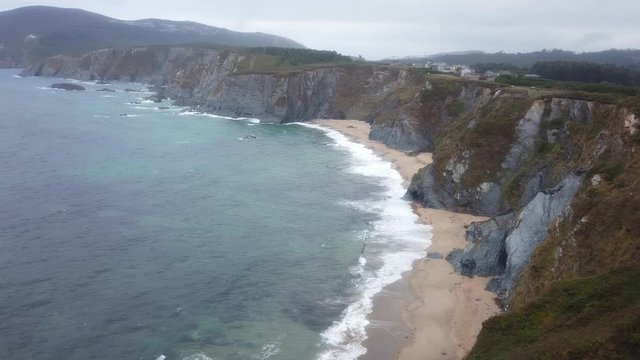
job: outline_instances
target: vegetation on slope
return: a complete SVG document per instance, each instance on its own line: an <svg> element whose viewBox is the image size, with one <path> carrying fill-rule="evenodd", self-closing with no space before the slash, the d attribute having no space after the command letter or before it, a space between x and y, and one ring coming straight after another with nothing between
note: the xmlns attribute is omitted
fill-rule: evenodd
<svg viewBox="0 0 640 360"><path fill-rule="evenodd" d="M352 62L351 58L333 51L309 49L301 49L270 47L259 47L255 48L242 49L243 57L236 69L236 74L257 73L287 73L310 69L322 66L344 65Z"/></svg>
<svg viewBox="0 0 640 360"><path fill-rule="evenodd" d="M552 94L558 94L562 96L576 98L584 98L590 100L589 97L593 98L593 100L603 100L610 103L617 96L635 96L639 94L639 89L636 87L630 87L607 84L598 84L581 82L567 81L563 81L541 78L529 78L521 76L507 75L497 77L496 82L509 85L525 87L533 87L542 90L553 90ZM602 94L606 96L595 96L595 94ZM563 94L558 90L567 91ZM614 96L605 97L610 94Z"/></svg>
<svg viewBox="0 0 640 360"><path fill-rule="evenodd" d="M436 173L439 177L443 176L448 160L457 155L461 149L469 149L467 158L470 165L462 180L462 185L466 188L474 188L485 182L494 181L501 171L501 163L495 159L501 159L505 157L515 139L515 123L523 117L533 101L525 93L510 89L502 89L502 96L494 97L485 105L473 112L464 114L457 112L451 113L458 118L444 132L444 136L438 140L437 150L434 156L436 163ZM483 164L478 166L473 164Z"/></svg>
<svg viewBox="0 0 640 360"><path fill-rule="evenodd" d="M601 275L557 281L546 294L518 309L490 319L484 323L476 345L468 356L467 360L478 359L496 360L506 359L640 359L640 276L640 268L621 268Z"/></svg>

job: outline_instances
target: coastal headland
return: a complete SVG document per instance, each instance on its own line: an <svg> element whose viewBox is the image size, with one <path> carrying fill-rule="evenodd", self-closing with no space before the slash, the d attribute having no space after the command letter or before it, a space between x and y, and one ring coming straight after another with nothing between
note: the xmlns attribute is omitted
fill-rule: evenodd
<svg viewBox="0 0 640 360"><path fill-rule="evenodd" d="M360 119L371 126L341 120L339 130L391 159L409 184L406 197L425 207L416 210L433 228L433 243L428 251L441 253L447 260L429 258L418 262L408 280L416 297L405 312L416 332L412 344L402 349L400 357L424 359L431 352L437 358L458 358L473 346L467 358L560 358L571 352L577 358L638 358L639 333L637 276L640 266L640 223L638 219L640 199L640 102L637 95L587 88L522 87L429 74L416 67L375 64L293 64L284 57L238 50L183 47L141 47L126 49L104 49L78 56L56 56L24 70L23 76L63 77L88 80L116 80L151 84L157 93L155 100L166 98L196 111L234 117L251 117L278 124L316 119ZM486 320L474 344L482 320L496 312L490 298L474 295L485 286L496 294L505 313ZM369 139L378 141L392 151L371 143Z"/></svg>

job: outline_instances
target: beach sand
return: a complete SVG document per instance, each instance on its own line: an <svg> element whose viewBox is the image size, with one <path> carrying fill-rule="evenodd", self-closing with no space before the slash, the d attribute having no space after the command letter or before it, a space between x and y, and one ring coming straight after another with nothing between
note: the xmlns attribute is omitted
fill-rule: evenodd
<svg viewBox="0 0 640 360"><path fill-rule="evenodd" d="M484 290L489 279L481 277L468 278L454 272L452 266L444 259L431 259L426 258L415 261L412 272L405 275L405 279L389 286L375 299L373 312L370 316L371 323L368 329L367 352L361 359L366 360L387 360L395 358L402 360L461 359L472 347L484 321L500 311L494 300L495 294ZM369 124L355 120L314 120L313 123L337 130L356 142L363 144L391 162L403 177L405 187L409 184L411 178L418 170L431 162L431 153L424 153L414 156L387 147L383 144L369 139ZM427 251L440 253L445 256L455 248L465 248L464 234L466 225L486 218L440 210L427 209L415 204L414 209L422 221L432 226L433 240Z"/></svg>

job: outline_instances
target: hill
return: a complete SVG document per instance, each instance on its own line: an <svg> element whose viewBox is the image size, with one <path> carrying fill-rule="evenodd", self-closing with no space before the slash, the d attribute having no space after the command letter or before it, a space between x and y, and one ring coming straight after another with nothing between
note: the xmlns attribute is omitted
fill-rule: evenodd
<svg viewBox="0 0 640 360"><path fill-rule="evenodd" d="M103 48L139 46L146 45L170 45L194 43L216 44L224 46L305 48L301 44L286 38L263 33L243 33L193 22L152 19L125 21L82 10L40 6L31 6L0 12L0 67L22 67L56 54L65 54L82 53Z"/></svg>

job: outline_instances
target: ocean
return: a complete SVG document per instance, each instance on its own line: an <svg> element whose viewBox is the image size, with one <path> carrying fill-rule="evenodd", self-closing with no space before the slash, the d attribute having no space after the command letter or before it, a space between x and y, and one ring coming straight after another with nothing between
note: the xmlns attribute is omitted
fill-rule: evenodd
<svg viewBox="0 0 640 360"><path fill-rule="evenodd" d="M197 113L165 103L154 103L143 98L150 95L142 84L121 83L101 84L71 80L18 77L18 70L0 70L0 289L0 359L64 359L201 360L212 359L355 359L367 350L362 346L373 297L386 285L398 280L415 259L422 257L430 237L429 226L417 224L409 202L402 199L401 177L389 163L334 131L307 124L261 124L258 119L232 119ZM47 86L64 80L86 86L86 91L53 90Z"/></svg>

